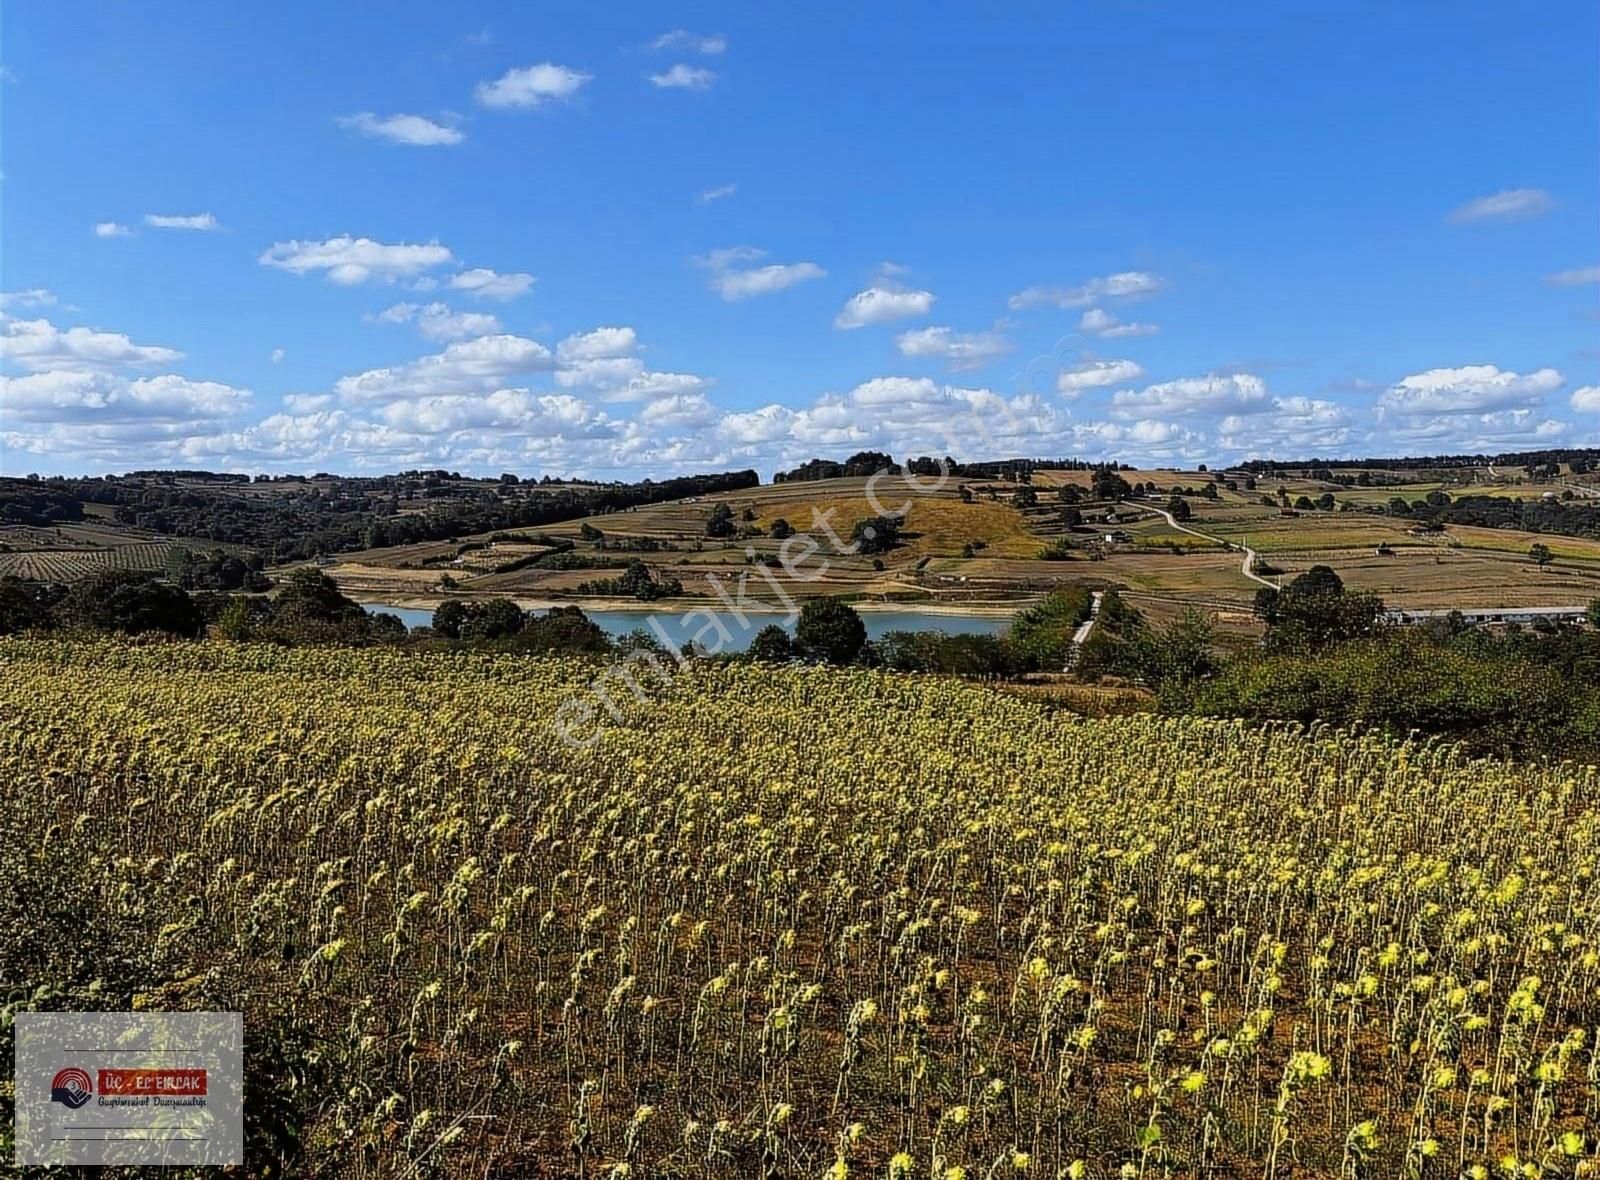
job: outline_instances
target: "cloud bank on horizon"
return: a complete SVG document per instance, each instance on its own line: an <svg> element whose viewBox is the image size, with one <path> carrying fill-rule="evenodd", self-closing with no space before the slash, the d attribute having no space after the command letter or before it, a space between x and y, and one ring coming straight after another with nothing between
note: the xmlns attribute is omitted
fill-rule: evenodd
<svg viewBox="0 0 1600 1180"><path fill-rule="evenodd" d="M1578 4L1535 17L1476 3L1373 49L1352 19L1345 44L1250 3L1182 35L1153 13L1031 13L1043 57L1021 93L1005 54L1020 17L945 14L916 29L879 28L885 59L872 65L759 13L728 6L713 29L664 28L640 5L621 39L613 22L554 30L505 4L489 32L437 12L375 31L371 53L337 76L274 46L254 68L286 74L224 95L183 71L150 69L130 91L115 65L95 74L73 52L79 34L163 55L208 53L217 71L244 68L215 11L199 5L127 12L84 35L69 3L18 13L30 36L8 38L12 126L0 184L8 213L0 241L0 471L78 473L160 467L369 472L409 467L633 477L748 466L764 470L869 447L909 455L1074 457L1160 464L1600 445L1600 177L1600 130L1581 99L1600 90L1600 66L1578 50L1600 19ZM1183 35L1223 45L1254 36L1333 62L1353 48L1416 63L1418 44L1486 50L1524 86L1510 106L1442 67L1422 80L1374 67L1362 94L1275 91L1271 110L1252 104L1282 79L1257 63L1231 79L1154 76L1138 105L1090 98L1120 77L1099 51L1129 41L1156 47ZM354 31L355 14L293 3L277 18L332 40ZM954 95L926 63L949 52L969 91ZM84 152L66 160L50 148L69 127L90 127ZM1472 149L1511 123L1522 130L1488 157Z"/></svg>

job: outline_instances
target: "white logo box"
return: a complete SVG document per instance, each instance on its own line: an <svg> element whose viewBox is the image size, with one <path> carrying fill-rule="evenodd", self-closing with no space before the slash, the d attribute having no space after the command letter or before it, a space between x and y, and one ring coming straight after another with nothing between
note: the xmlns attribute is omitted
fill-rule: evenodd
<svg viewBox="0 0 1600 1180"><path fill-rule="evenodd" d="M205 1166L243 1163L243 1025L241 1013L19 1012L15 1021L15 1093L17 1165Z"/></svg>

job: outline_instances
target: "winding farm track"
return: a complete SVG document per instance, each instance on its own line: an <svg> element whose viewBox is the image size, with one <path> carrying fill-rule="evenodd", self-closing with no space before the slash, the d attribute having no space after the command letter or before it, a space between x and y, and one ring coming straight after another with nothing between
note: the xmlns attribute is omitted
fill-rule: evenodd
<svg viewBox="0 0 1600 1180"><path fill-rule="evenodd" d="M1101 607L1103 592L1093 591L1091 600L1090 613L1087 619L1077 627L1071 639L1071 650L1068 657L1067 670L1070 671L1078 662L1082 646L1091 634Z"/></svg>
<svg viewBox="0 0 1600 1180"><path fill-rule="evenodd" d="M1252 549L1246 546L1240 545L1244 555L1240 572L1247 578L1266 587L1273 589L1279 589L1277 584L1254 572L1253 567L1259 555ZM1175 529L1224 546L1230 546L1234 543L1205 533L1177 522L1169 511L1151 506L1151 510L1162 516Z"/></svg>
<svg viewBox="0 0 1600 1180"><path fill-rule="evenodd" d="M1600 498L1600 487L1563 480L1559 482L1559 486L1570 491L1579 496L1587 498ZM1485 465L1490 479L1497 480L1507 478L1496 470L1493 463Z"/></svg>

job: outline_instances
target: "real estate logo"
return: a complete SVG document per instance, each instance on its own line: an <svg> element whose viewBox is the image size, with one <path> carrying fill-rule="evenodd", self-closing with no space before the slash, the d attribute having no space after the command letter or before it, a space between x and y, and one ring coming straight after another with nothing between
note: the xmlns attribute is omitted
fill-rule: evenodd
<svg viewBox="0 0 1600 1180"><path fill-rule="evenodd" d="M203 1069L99 1069L99 1092L104 1096L205 1097L208 1092L207 1070Z"/></svg>
<svg viewBox="0 0 1600 1180"><path fill-rule="evenodd" d="M78 1109L88 1102L93 1093L92 1082L87 1072L81 1069L68 1067L57 1072L51 1082L51 1101L63 1104L71 1109Z"/></svg>
<svg viewBox="0 0 1600 1180"><path fill-rule="evenodd" d="M205 1167L243 1164L243 1015L236 1012L139 1012L18 1012L14 1021L14 1157L0 1162L0 1175L11 1176L13 1162L19 1167Z"/></svg>

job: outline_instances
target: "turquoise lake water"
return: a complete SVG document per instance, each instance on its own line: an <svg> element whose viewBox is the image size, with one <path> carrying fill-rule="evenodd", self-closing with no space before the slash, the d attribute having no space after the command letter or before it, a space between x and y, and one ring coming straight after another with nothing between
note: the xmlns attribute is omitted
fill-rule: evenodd
<svg viewBox="0 0 1600 1180"><path fill-rule="evenodd" d="M619 637L639 629L660 637L649 621L654 618L671 643L680 647L697 637L706 647L725 652L743 651L760 628L776 621L792 634L793 624L781 615L747 613L743 624L734 613L724 610L666 611L585 608L585 614L611 636ZM1010 623L1008 618L952 614L932 614L909 611L861 611L869 639L875 639L890 631L936 631L947 634L999 635ZM409 627L431 625L432 610L363 603L368 612L396 614ZM724 639L707 616L713 614L729 636Z"/></svg>

